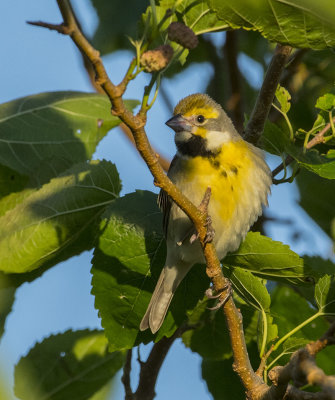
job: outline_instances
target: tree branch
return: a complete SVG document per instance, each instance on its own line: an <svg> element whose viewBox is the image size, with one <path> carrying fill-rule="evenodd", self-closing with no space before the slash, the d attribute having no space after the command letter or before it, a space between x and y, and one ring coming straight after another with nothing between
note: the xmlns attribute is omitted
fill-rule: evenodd
<svg viewBox="0 0 335 400"><path fill-rule="evenodd" d="M134 399L134 395L131 389L130 377L131 367L132 353L132 349L129 349L126 356L126 359L123 370L123 375L121 379L122 384L123 383L125 390L125 400L132 400Z"/></svg>
<svg viewBox="0 0 335 400"><path fill-rule="evenodd" d="M139 381L138 387L134 395L134 400L150 400L154 399L155 395L155 389L156 383L160 369L169 350L176 339L189 328L184 326L180 326L170 338L163 337L159 342L155 343L148 357L146 362L141 362L140 376Z"/></svg>
<svg viewBox="0 0 335 400"><path fill-rule="evenodd" d="M226 31L226 40L224 48L225 55L226 55L229 74L229 80L231 87L231 94L230 98L227 103L228 110L232 111L234 124L238 132L242 132L243 128L244 116L242 104L241 76L239 68L237 62L237 37L238 31Z"/></svg>
<svg viewBox="0 0 335 400"><path fill-rule="evenodd" d="M295 352L288 363L284 366L278 366L273 368L269 373L269 377L273 384L265 394L263 399L282 399L285 394L285 399L292 399L297 400L306 399L315 399L313 398L332 400L335 398L335 377L326 375L316 364L315 359L316 354L329 345L335 344L335 340L334 336L335 330L335 321L323 336L316 341L309 344ZM299 390L293 386L289 385L289 381L293 381L296 385L301 386L307 383L313 385L321 387L322 391L318 393L319 397L309 397L310 393Z"/></svg>
<svg viewBox="0 0 335 400"><path fill-rule="evenodd" d="M265 75L264 80L249 121L244 134L244 139L256 145L260 138L264 129L265 123L271 108L274 96L282 73L292 49L290 46L277 44L275 52Z"/></svg>

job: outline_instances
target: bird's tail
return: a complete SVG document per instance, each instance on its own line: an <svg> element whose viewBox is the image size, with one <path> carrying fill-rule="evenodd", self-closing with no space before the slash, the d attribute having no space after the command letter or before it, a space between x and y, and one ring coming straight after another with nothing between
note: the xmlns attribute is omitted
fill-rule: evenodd
<svg viewBox="0 0 335 400"><path fill-rule="evenodd" d="M178 286L192 266L181 262L177 265L172 267L168 266L164 267L161 273L146 312L140 324L140 330L142 331L151 328L152 333L156 333L160 328L163 322L174 294Z"/></svg>

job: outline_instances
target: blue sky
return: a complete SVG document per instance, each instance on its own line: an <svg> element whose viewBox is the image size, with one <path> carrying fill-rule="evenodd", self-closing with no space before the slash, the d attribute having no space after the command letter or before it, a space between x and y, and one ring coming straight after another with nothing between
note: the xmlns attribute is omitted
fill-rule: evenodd
<svg viewBox="0 0 335 400"><path fill-rule="evenodd" d="M40 20L57 23L61 20L56 1L34 0L17 0L0 3L0 51L2 55L0 74L0 103L16 98L47 91L66 90L93 91L82 67L81 57L69 38L56 33L27 25L26 20ZM5 334L0 344L0 361L4 375L11 385L14 365L35 343L50 335L70 329L95 328L100 327L100 321L94 308L94 299L90 294L91 286L90 265L91 253L85 253L53 268L33 283L24 285L18 289L12 313L7 320ZM302 254L320 254L325 257L331 257L331 244L326 236L296 205L299 193L294 185L287 184L273 187L269 210L273 215L292 219L294 224L305 232L308 240L291 243L291 227L268 224L268 232L273 238L292 245L292 249ZM170 352L163 366L157 385L158 400L175 398L210 399L205 383L201 381L200 358L177 342ZM123 181L123 194L138 189L155 190L152 179L144 164L119 130L115 129L101 142L94 157L110 159L116 164ZM192 67L172 80L162 82L173 104L192 92L203 91L212 72L208 63ZM170 159L175 151L172 132L163 123L171 116L159 96L148 117L147 133L154 146ZM120 80L131 58L131 53L119 52L104 59L108 71L115 82ZM87 32L93 32L97 24L97 17L88 0L72 1ZM126 97L139 99L148 77L144 74L131 84ZM260 69L243 56L240 61L241 68L250 71L252 82L261 82ZM120 384L113 398L121 398L122 388ZM269 163L274 168L280 160L270 159ZM133 379L135 384L138 370L134 368ZM143 355L147 354L150 346L143 349Z"/></svg>

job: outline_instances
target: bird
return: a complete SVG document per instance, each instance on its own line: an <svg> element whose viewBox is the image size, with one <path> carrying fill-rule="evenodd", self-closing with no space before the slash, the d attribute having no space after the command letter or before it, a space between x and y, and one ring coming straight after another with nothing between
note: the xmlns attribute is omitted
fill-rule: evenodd
<svg viewBox="0 0 335 400"><path fill-rule="evenodd" d="M177 151L171 163L167 174L170 179L185 196L196 205L200 205L207 188L212 191L208 207L208 213L215 234L212 241L220 261L230 252L237 250L251 226L262 213L263 206L267 206L272 180L271 172L264 158L263 151L250 143L246 142L236 130L231 120L220 105L206 94L196 93L183 98L175 107L173 115L165 124L175 132L174 138ZM199 241L195 235L195 229L190 219L173 201L163 189L158 195L158 204L163 214L163 227L167 248L166 260L146 311L140 324L140 331L148 329L154 334L159 330L164 320L172 299L179 285L193 265L197 263L205 263L203 252Z"/></svg>

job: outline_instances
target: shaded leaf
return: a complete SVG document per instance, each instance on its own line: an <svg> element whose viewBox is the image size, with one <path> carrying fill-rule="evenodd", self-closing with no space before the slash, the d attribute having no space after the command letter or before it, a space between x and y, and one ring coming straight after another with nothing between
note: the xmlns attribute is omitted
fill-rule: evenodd
<svg viewBox="0 0 335 400"><path fill-rule="evenodd" d="M54 167L54 160L57 164L57 172L60 173L76 163L89 160L93 154L97 145L110 129L118 125L121 121L116 117L111 115L110 108L110 102L106 96L98 94L75 92L49 92L22 98L0 105L0 163L5 166L23 175L36 176L36 170L44 160L50 164L49 168L51 172ZM129 101L127 105L134 107L138 102ZM47 182L50 178L44 179L39 184ZM56 176L52 172L51 177ZM63 159L63 168L61 163Z"/></svg>
<svg viewBox="0 0 335 400"><path fill-rule="evenodd" d="M333 195L335 192L335 181L322 178L308 171L305 170L300 172L296 179L300 194L300 198L299 203L309 216L331 237L335 240L335 204L333 200Z"/></svg>
<svg viewBox="0 0 335 400"><path fill-rule="evenodd" d="M316 314L316 310L309 305L308 301L295 292L294 290L288 287L278 287L273 291L271 310L274 320L278 327L278 334L280 338L309 318ZM322 317L318 317L293 334L297 338L302 338L308 340L315 340L322 336L323 333L327 330L328 326L327 322Z"/></svg>
<svg viewBox="0 0 335 400"><path fill-rule="evenodd" d="M198 326L197 328L186 331L182 336L183 343L194 352L197 352L201 357L217 360L223 359L231 357L231 348L229 335L224 315L220 309L218 312L212 312L206 307L208 306L207 301L203 301L192 313L192 318L188 319L191 325ZM198 314L195 318L194 314Z"/></svg>
<svg viewBox="0 0 335 400"><path fill-rule="evenodd" d="M137 31L137 25L142 13L144 12L147 6L148 2L147 0L130 0L126 1L118 0L111 1L105 0L91 0L92 4L96 10L99 20L99 24L93 38L93 45L103 54L105 54L119 49L131 47L128 37L136 37Z"/></svg>
<svg viewBox="0 0 335 400"><path fill-rule="evenodd" d="M324 178L331 179L335 179L335 153L333 150L329 150L327 154L323 155L318 151L314 149L309 150L308 152L304 154L300 151L294 151L294 148L292 147L290 154L298 161L300 165Z"/></svg>
<svg viewBox="0 0 335 400"><path fill-rule="evenodd" d="M237 292L247 303L255 308L260 311L268 311L270 307L271 299L269 294L264 284L261 279L255 276L250 272L237 267L233 267L227 270L225 274L230 280L234 288Z"/></svg>
<svg viewBox="0 0 335 400"><path fill-rule="evenodd" d="M319 279L315 287L315 299L320 312L324 314L330 314L335 315L335 287L334 276L325 275Z"/></svg>
<svg viewBox="0 0 335 400"><path fill-rule="evenodd" d="M16 288L9 286L9 280L11 279L4 274L0 274L0 339L4 332L6 319L12 309L13 304L15 299L15 294Z"/></svg>
<svg viewBox="0 0 335 400"><path fill-rule="evenodd" d="M83 400L88 399L108 382L122 366L125 357L119 352L109 353L107 349L108 343L102 331L83 330L74 332L70 331L50 337L35 345L25 357L21 358L15 369L15 393L18 398L24 400L62 400L66 399L77 400Z"/></svg>
<svg viewBox="0 0 335 400"><path fill-rule="evenodd" d="M261 145L264 150L272 154L281 156L283 153L287 153L288 149L292 146L288 134L282 129L277 125L267 120L265 126L263 134L261 138Z"/></svg>
<svg viewBox="0 0 335 400"><path fill-rule="evenodd" d="M247 0L238 0L233 3L228 0L209 0L210 8L217 13L217 17L234 29L241 28L260 32L264 37L271 41L290 45L294 47L318 49L323 49L327 47L334 47L335 43L335 28L333 22L335 15L334 8L332 2L327 0L323 0L317 4L309 0L304 2L303 7L299 0L292 0L288 3L277 0L268 1L264 0L260 0L256 2L251 2Z"/></svg>
<svg viewBox="0 0 335 400"><path fill-rule="evenodd" d="M202 377L206 383L209 391L213 397L214 400L227 400L227 398L231 398L235 400L245 399L245 391L237 374L234 372L232 367L233 363L233 358L219 361L204 359L202 363ZM248 353L250 358L258 364L259 362L256 345L252 344L248 346ZM256 365L253 366L257 368Z"/></svg>
<svg viewBox="0 0 335 400"><path fill-rule="evenodd" d="M290 337L284 342L283 346L283 350L284 350L286 354L290 354L302 348L311 341L303 338Z"/></svg>
<svg viewBox="0 0 335 400"><path fill-rule="evenodd" d="M137 191L116 200L106 211L102 217L101 232L98 245L95 250L92 262L92 293L95 297L95 305L99 312L110 346L111 350L130 348L142 342L147 343L155 337L148 331L139 332L139 324L145 312L164 263L166 254L165 243L161 227L162 217L157 205L157 196L151 192L143 191ZM192 268L176 292L162 327L156 335L154 340L158 340L165 335L170 336L175 330L186 318L186 310L193 309L209 284L205 274L205 268L199 265Z"/></svg>
<svg viewBox="0 0 335 400"><path fill-rule="evenodd" d="M72 244L79 245L82 251L93 245L90 234L84 241L81 234L92 229L106 206L112 202L118 195L121 188L119 177L115 167L112 163L105 161L93 161L89 163L81 163L68 170L62 175L53 179L40 189L33 192L21 202L0 218L0 223L4 228L0 235L0 270L7 272L27 272L39 267L52 258L57 257L60 251ZM77 244L76 240L80 237L82 241Z"/></svg>
<svg viewBox="0 0 335 400"><path fill-rule="evenodd" d="M305 268L302 259L286 245L280 242L271 239L256 232L249 232L237 251L233 253L228 254L223 261L224 265L231 267L237 266L241 268L249 271L265 279L280 280L282 279L294 283L300 283L304 282L308 272Z"/></svg>
<svg viewBox="0 0 335 400"><path fill-rule="evenodd" d="M194 352L198 353L203 358L214 360L219 360L231 358L232 352L229 335L225 319L222 310L212 311L208 309L208 300L199 303L195 309L190 314L188 324L194 328L187 331L182 335L183 344ZM253 309L249 306L245 304L239 304L239 309L242 314L245 339L247 344L255 340L257 333L257 328L258 312Z"/></svg>

